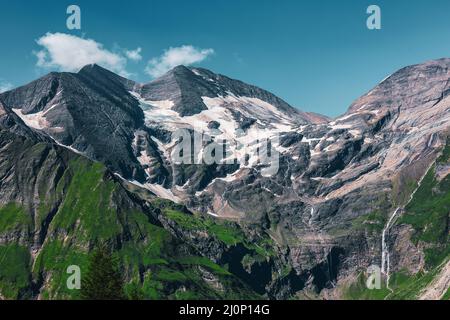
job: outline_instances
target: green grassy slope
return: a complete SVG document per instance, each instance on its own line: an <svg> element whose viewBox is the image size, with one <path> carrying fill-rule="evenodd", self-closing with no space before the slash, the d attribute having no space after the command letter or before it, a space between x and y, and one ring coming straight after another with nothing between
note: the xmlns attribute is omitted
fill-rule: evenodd
<svg viewBox="0 0 450 320"><path fill-rule="evenodd" d="M200 256L190 247L175 238L152 218L148 211L156 209L140 207L130 200L130 196L102 165L80 157L75 157L70 161L53 192L40 192L39 208L34 219L29 211L18 203L9 203L0 208L0 238L8 238L0 246L0 295L9 299L39 297L45 299L77 299L80 291L67 289L66 282L69 276L66 272L68 266L77 265L81 268L82 276L86 269L89 252L100 242L106 243L114 249L114 253L119 259L122 272L126 280L126 290L129 294L138 292L142 299L223 299L254 298L258 296L229 272L205 257ZM42 245L38 245L34 260L31 255L33 245L35 241L31 233L36 224L45 226L45 236ZM227 236L222 235L225 241L231 241ZM57 209L51 212L52 207Z"/></svg>

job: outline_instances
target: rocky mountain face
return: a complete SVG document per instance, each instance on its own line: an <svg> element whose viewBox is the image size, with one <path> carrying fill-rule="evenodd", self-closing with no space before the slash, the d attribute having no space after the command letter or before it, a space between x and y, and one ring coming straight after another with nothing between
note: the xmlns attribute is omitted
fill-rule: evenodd
<svg viewBox="0 0 450 320"><path fill-rule="evenodd" d="M137 101L127 93L126 86L128 81L110 72L95 66L86 66L78 74L66 73L52 73L23 87L3 94L2 99L6 105L20 117L29 127L44 132L58 143L64 146L68 146L90 158L97 159L111 167L129 176L133 175L142 176L143 172L133 155L133 150L128 142L133 139L132 128L138 128L142 123L142 111L138 107Z"/></svg>
<svg viewBox="0 0 450 320"><path fill-rule="evenodd" d="M50 285L56 272L53 265L61 265L57 255L46 265L45 246L57 246L50 252L68 255L74 250L83 256L100 240L105 240L126 260L127 280L143 289L146 298L188 296L198 289L205 293L201 297L227 297L240 282L245 283L240 297L260 295L267 298L372 297L360 284L367 266L382 265L382 247L390 258L390 286L376 293L386 297L418 297L421 290L426 290L433 279L420 278L424 270L446 278L443 268L449 257L447 177L448 173L447 134L450 123L450 59L441 59L399 70L352 104L346 114L336 119L299 111L269 92L205 69L180 66L148 84L139 84L116 75L96 65L85 66L79 73L52 73L27 85L0 95L1 158L5 159L0 169L1 201L0 217L22 215L24 220L5 225L0 237L3 247L15 246L31 279L16 292L0 277L0 291L4 297L12 292L21 297L50 297L70 295L59 285ZM195 140L196 133L204 135L197 146L182 151L184 158L201 160L182 164L173 159L184 139ZM268 143L277 168L268 176L265 172L270 164L260 162L257 156L264 147L264 141ZM162 255L147 248L155 240L153 234L163 234L170 249ZM427 216L416 197L431 193L433 215ZM215 163L206 163L200 156L210 151L211 146L219 146L223 154L214 153ZM408 282L396 283L401 276L420 281L421 287L411 288ZM84 183L83 171L92 173L93 184ZM103 189L100 194L87 195L98 183ZM441 227L430 237L426 232L438 222ZM71 184L81 184L81 191L71 194ZM176 134L185 128L190 136L181 139ZM191 283L193 279L203 279L200 290ZM185 260L176 260L180 249ZM130 263L129 254L140 257ZM157 274L172 275L160 280Z"/></svg>
<svg viewBox="0 0 450 320"><path fill-rule="evenodd" d="M116 176L101 163L92 161L70 150L48 141L36 138L36 132L14 130L18 127L27 128L20 119L5 120L8 114L1 115L1 124L8 122L9 127L0 126L0 165L1 187L0 202L0 295L1 299L44 299L79 298L79 290L68 290L66 283L69 275L66 271L68 266L76 265L86 272L88 253L101 243L111 248L116 256L120 259L127 293L150 299L181 299L185 298L206 299L247 299L259 296L247 284L207 258L201 256L196 248L181 240L164 228L163 223L168 223L167 212L179 212L169 203L165 203L151 197L145 201L129 191ZM225 254L229 249L219 240L215 241Z"/></svg>

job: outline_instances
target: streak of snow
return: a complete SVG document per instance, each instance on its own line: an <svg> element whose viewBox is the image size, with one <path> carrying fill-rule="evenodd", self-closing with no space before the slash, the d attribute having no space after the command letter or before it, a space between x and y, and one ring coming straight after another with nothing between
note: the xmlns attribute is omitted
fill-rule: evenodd
<svg viewBox="0 0 450 320"><path fill-rule="evenodd" d="M48 121L45 119L44 112L42 111L32 114L23 114L21 109L15 109L13 108L12 110L16 115L20 117L25 124L30 127L35 129L42 130L49 127L50 123L49 125Z"/></svg>
<svg viewBox="0 0 450 320"><path fill-rule="evenodd" d="M170 200L176 203L180 203L181 199L175 195L173 193L170 189L167 189L160 185L156 184L144 183L144 187L156 194L158 197Z"/></svg>
<svg viewBox="0 0 450 320"><path fill-rule="evenodd" d="M220 216L210 211L207 211L207 214L212 216L214 217L218 217Z"/></svg>
<svg viewBox="0 0 450 320"><path fill-rule="evenodd" d="M163 187L163 186L156 184L144 183L144 184L139 182L135 180L128 180L126 179L118 173L113 173L117 176L123 180L142 188L146 189L152 192L157 196L160 198L167 199L172 201L176 203L181 203L181 199L172 193L172 191Z"/></svg>

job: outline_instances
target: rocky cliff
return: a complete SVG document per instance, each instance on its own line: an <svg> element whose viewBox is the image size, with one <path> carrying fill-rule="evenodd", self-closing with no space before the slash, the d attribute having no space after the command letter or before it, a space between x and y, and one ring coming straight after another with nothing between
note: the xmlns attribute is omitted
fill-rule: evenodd
<svg viewBox="0 0 450 320"><path fill-rule="evenodd" d="M47 246L52 246L50 260L76 251L84 255L100 240L108 242L123 259L128 281L143 288L147 297L180 297L198 289L189 281L197 277L205 280L202 297L227 297L240 281L245 284L241 297L260 296L270 298L417 297L434 279L423 274L445 274L442 269L448 259L447 144L450 110L449 90L450 59L441 59L399 70L352 104L345 115L332 119L299 111L267 91L201 68L176 67L165 75L147 84L139 84L116 75L96 65L87 66L77 73L52 73L23 87L1 94L0 125L2 131L1 198L4 229L1 239L4 248L14 247L26 271L31 274L19 289L6 280L2 295L22 297L52 297L71 294L50 283L56 277L53 264L43 261ZM198 132L209 137L186 155L190 158L206 153L211 145L219 144L226 152L214 162L178 163L172 158L180 142L171 136L180 129L187 129L192 140ZM390 273L382 269L390 284L374 294L361 286L368 265L383 265L382 257L389 257ZM262 148L262 141L268 141L277 157L277 169L271 176L263 173L268 166L253 156ZM147 247L167 242L150 238L151 228L165 235L169 247L162 256L154 256ZM190 264L177 261L181 250ZM434 225L446 226L429 235ZM418 287L411 287L412 279L420 279ZM159 280L158 274L171 275Z"/></svg>

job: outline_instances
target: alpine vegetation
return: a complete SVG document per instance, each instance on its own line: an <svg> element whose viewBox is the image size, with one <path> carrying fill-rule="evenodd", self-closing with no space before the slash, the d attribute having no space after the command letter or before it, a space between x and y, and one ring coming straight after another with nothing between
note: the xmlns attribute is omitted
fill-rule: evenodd
<svg viewBox="0 0 450 320"><path fill-rule="evenodd" d="M137 83L95 64L88 64L76 72L52 72L28 84L0 93L0 299L435 299L448 298L450 243L448 228L450 200L450 59L439 59L404 68L394 73L351 104L346 113L334 119L297 109L270 92L203 68L178 65L148 83Z"/></svg>

